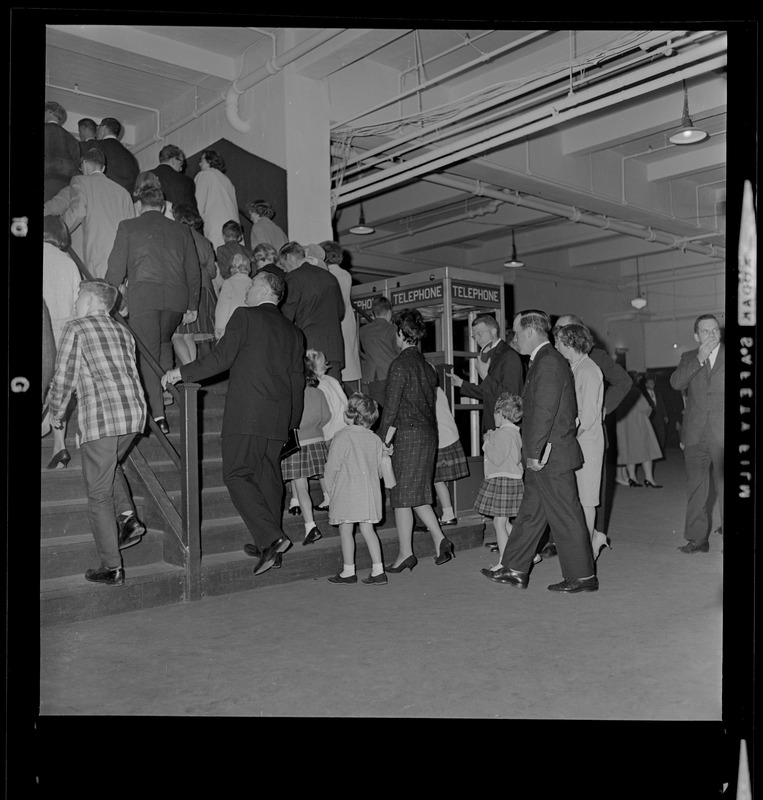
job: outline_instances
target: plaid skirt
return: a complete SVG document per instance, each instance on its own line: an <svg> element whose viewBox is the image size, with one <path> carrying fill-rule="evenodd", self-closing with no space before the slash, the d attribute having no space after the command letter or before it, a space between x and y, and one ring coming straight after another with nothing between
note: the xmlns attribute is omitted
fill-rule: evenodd
<svg viewBox="0 0 763 800"><path fill-rule="evenodd" d="M437 453L434 482L444 482L457 480L469 475L469 470L464 451L459 439L443 448L438 449Z"/></svg>
<svg viewBox="0 0 763 800"><path fill-rule="evenodd" d="M485 516L498 517L512 517L517 515L523 495L524 484L521 479L505 477L483 479L474 504L474 509Z"/></svg>
<svg viewBox="0 0 763 800"><path fill-rule="evenodd" d="M282 477L284 481L300 478L320 477L324 476L324 470L328 452L328 446L325 440L304 444L298 452L280 461Z"/></svg>
<svg viewBox="0 0 763 800"><path fill-rule="evenodd" d="M390 490L390 501L392 508L414 507L431 504L433 500L433 480L437 448L437 430L426 428L414 428L401 426L395 435L392 462L397 485Z"/></svg>

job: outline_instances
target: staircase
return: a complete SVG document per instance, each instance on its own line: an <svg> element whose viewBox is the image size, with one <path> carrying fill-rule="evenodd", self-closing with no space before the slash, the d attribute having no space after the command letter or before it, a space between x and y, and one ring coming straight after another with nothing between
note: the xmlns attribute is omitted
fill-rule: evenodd
<svg viewBox="0 0 763 800"><path fill-rule="evenodd" d="M42 626L61 624L185 601L185 573L174 552L175 544L158 506L128 459L125 468L140 519L147 525L147 532L139 544L122 551L126 576L125 585L118 587L95 584L84 579L87 568L100 566L87 517L87 507L79 450L75 447L73 433L77 425L71 420L67 446L73 458L66 469L46 470L52 448L51 435L41 439L41 487L40 613ZM326 577L341 569L342 560L338 529L328 525L327 512L315 511L315 520L324 537L309 547L300 546L305 532L302 517L284 513L283 529L295 544L284 557L282 569L273 569L255 578L253 570L256 561L243 553L243 544L253 541L232 504L222 478L220 433L227 381L205 385L199 392L199 429L201 508L202 596L209 596L261 588L291 581ZM180 508L180 475L153 434L141 437L136 446L150 466L176 508ZM446 530L457 550L480 546L483 540L483 519L469 508L458 512L459 524ZM393 512L387 506L384 519L377 527L387 564L398 554ZM179 450L180 416L177 406L166 407L171 441ZM434 546L428 533L416 533L415 550L420 559L435 556ZM370 569L370 560L361 536L357 533L357 570ZM317 479L310 482L315 506L323 498Z"/></svg>

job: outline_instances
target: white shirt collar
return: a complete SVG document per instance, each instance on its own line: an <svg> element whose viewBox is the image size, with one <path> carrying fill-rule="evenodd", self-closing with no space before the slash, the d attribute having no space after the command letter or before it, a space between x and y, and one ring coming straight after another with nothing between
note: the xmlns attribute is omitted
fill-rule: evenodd
<svg viewBox="0 0 763 800"><path fill-rule="evenodd" d="M710 366L711 370L714 367L715 361L719 352L720 342L710 354L708 358L709 358Z"/></svg>
<svg viewBox="0 0 763 800"><path fill-rule="evenodd" d="M481 353L486 353L493 349L497 345L500 340L501 339L495 339L497 340L493 341L484 347L481 351Z"/></svg>

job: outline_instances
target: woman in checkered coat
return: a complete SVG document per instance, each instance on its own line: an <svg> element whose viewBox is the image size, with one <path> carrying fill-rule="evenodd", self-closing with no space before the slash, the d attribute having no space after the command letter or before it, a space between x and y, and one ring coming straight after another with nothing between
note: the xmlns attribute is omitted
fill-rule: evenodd
<svg viewBox="0 0 763 800"><path fill-rule="evenodd" d="M384 442L390 427L396 428L392 461L397 485L389 491L400 544L397 559L385 568L387 572L397 573L407 568L412 570L418 561L412 550L414 510L430 532L438 554L434 562L439 565L446 563L454 557L454 546L442 533L432 505L432 488L438 441L438 431L435 406L436 373L426 362L418 347L425 334L424 319L417 309L403 309L394 315L392 321L397 330L396 339L401 352L391 364L388 371L382 419L379 428L379 434Z"/></svg>

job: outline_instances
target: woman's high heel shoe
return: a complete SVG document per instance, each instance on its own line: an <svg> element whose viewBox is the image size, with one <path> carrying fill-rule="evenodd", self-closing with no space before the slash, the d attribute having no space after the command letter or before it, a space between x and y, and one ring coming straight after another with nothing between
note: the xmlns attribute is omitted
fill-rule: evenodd
<svg viewBox="0 0 763 800"><path fill-rule="evenodd" d="M66 468L71 460L71 456L68 450L65 448L55 454L47 466L48 469Z"/></svg>
<svg viewBox="0 0 763 800"><path fill-rule="evenodd" d="M645 480L643 485L649 488L664 488L660 485L653 483L648 480Z"/></svg>
<svg viewBox="0 0 763 800"><path fill-rule="evenodd" d="M440 545L440 553L435 559L435 565L443 565L455 557L454 547L451 541L444 537Z"/></svg>
<svg viewBox="0 0 763 800"><path fill-rule="evenodd" d="M411 555L401 562L397 568L392 565L385 565L385 571L391 573L400 573L406 569L406 568L412 571L418 562L416 555Z"/></svg>
<svg viewBox="0 0 763 800"><path fill-rule="evenodd" d="M628 479L628 486L631 487L640 487L643 485L632 479Z"/></svg>

